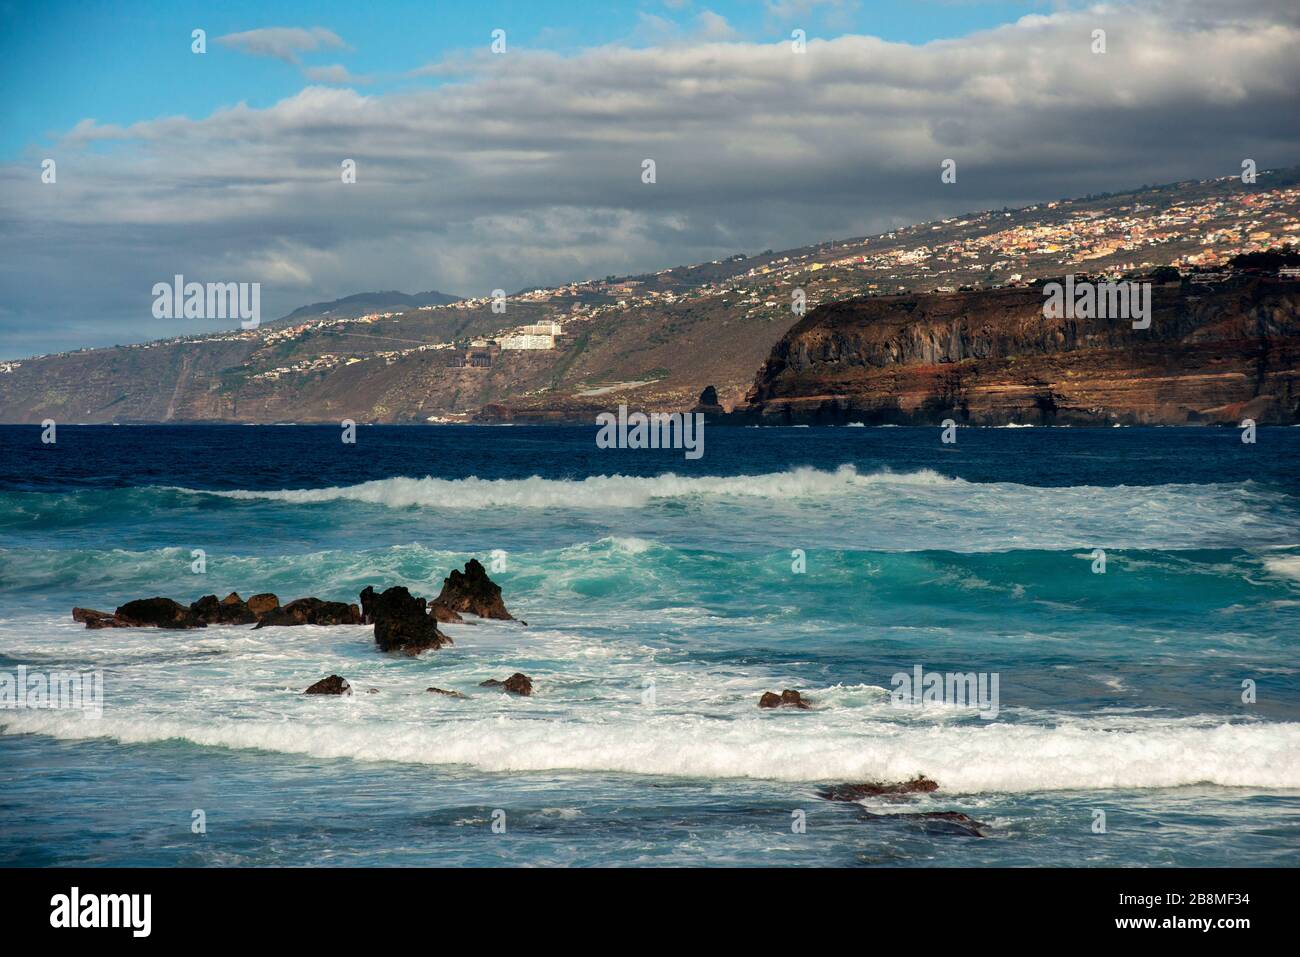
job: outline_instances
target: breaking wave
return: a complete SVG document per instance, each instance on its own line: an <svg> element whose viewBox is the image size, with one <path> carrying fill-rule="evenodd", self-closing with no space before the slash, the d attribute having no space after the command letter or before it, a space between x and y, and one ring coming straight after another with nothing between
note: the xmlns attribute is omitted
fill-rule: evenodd
<svg viewBox="0 0 1300 957"><path fill-rule="evenodd" d="M1151 719L1113 728L1098 720L1078 720L1053 727L998 723L986 727L912 726L867 721L854 730L806 727L758 718L724 722L691 715L672 715L625 722L548 721L493 715L442 726L403 725L398 734L390 722L303 719L297 722L223 719L201 722L152 718L104 718L96 722L60 712L15 712L0 717L9 733L39 733L66 739L107 738L133 745L179 740L202 746L292 753L324 758L467 766L490 772L579 770L702 778L754 778L795 782L901 780L922 772L940 782L943 792L960 793L1175 787L1198 784L1266 788L1300 788L1300 723L1258 725ZM324 702L347 710L352 700Z"/></svg>
<svg viewBox="0 0 1300 957"><path fill-rule="evenodd" d="M388 478L350 486L315 489L206 491L191 489L173 489L178 492L243 500L264 500L298 504L356 501L396 508L421 507L467 509L502 508L641 508L657 500L720 498L749 499L799 499L837 496L870 486L964 486L970 483L926 469L908 473L879 472L864 475L846 464L831 472L808 467L759 475L688 477L669 473L651 477L612 475L573 480L546 479L536 476L524 479L486 479Z"/></svg>

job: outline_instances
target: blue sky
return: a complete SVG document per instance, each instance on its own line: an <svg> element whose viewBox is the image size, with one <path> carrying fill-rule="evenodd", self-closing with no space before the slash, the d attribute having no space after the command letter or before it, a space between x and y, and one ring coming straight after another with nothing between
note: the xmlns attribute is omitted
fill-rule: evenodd
<svg viewBox="0 0 1300 957"><path fill-rule="evenodd" d="M738 38L772 43L799 26L812 38L859 32L909 44L960 36L1051 8L1045 3L970 3L953 0L830 2L632 2L597 4L575 0L512 2L486 0L464 3L412 0L297 2L260 0L148 3L131 0L55 0L24 3L0 2L0 88L9 91L0 132L0 156L14 158L25 145L37 144L87 118L121 124L177 114L198 117L239 101L263 108L300 90L305 79L299 66L269 57L250 57L210 41L222 35L275 26L322 26L342 38L348 47L302 54L302 65L342 64L354 75L372 78L360 87L377 93L436 81L403 74L454 51L486 45L492 28L506 28L508 44L565 52L612 43L646 47L664 39L672 23L688 36L706 9L726 19ZM190 34L195 27L207 30L209 53L199 62L190 53Z"/></svg>

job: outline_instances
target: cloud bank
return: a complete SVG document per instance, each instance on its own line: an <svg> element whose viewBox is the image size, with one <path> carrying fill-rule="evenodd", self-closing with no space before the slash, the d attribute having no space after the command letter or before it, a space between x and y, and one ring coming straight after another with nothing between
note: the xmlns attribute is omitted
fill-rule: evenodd
<svg viewBox="0 0 1300 957"><path fill-rule="evenodd" d="M177 272L200 281L262 281L265 315L279 315L300 304L370 289L440 289L465 295L667 266L875 231L944 215L1178 179L1232 174L1248 156L1264 168L1300 163L1300 25L1293 5L1164 3L1034 15L995 30L914 47L861 35L809 40L804 54L783 43L738 42L720 17L697 20L695 34L646 48L602 47L567 56L511 46L506 54L469 53L413 69L405 87L382 94L314 84L264 110L238 104L204 117L162 117L122 127L85 120L24 162L0 167L0 285L6 291L0 321L10 356L56 327L79 337L92 321L119 341L176 334L149 316L149 289ZM287 59L344 41L291 30L263 30L221 38L250 52ZM58 159L57 185L38 180L42 156ZM940 163L956 160L957 183L940 183ZM341 182L343 160L356 161L356 183ZM645 158L655 159L657 182L641 182ZM1091 52L1096 29L1106 30L1106 54Z"/></svg>

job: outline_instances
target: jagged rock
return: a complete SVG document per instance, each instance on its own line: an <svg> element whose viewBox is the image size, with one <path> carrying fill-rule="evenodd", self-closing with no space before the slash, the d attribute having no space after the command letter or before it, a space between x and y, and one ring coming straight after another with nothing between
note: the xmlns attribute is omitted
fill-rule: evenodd
<svg viewBox="0 0 1300 957"><path fill-rule="evenodd" d="M250 597L246 604L249 610L255 616L259 618L279 607L278 597L272 593L261 593Z"/></svg>
<svg viewBox="0 0 1300 957"><path fill-rule="evenodd" d="M802 697L798 691L786 689L779 696L771 692L766 692L760 697L759 708L794 707L805 711L811 707L811 703Z"/></svg>
<svg viewBox="0 0 1300 957"><path fill-rule="evenodd" d="M697 404L691 409L691 413L702 413L708 415L720 415L726 413L718 400L716 389L713 385L708 385L701 393Z"/></svg>
<svg viewBox="0 0 1300 957"><path fill-rule="evenodd" d="M438 630L436 619L428 613L425 599L413 597L404 586L394 586L377 595L369 585L361 596L363 607L367 609L367 617L373 620L375 640L382 651L401 651L412 655L431 648L436 649L452 643L450 638Z"/></svg>
<svg viewBox="0 0 1300 957"><path fill-rule="evenodd" d="M516 620L506 609L501 596L501 588L490 580L482 564L475 559L470 559L465 565L463 573L454 569L444 581L442 590L432 603L458 613L465 612L484 618L506 620Z"/></svg>
<svg viewBox="0 0 1300 957"><path fill-rule="evenodd" d="M374 609L376 601L379 597L372 586L367 586L360 594L360 604L365 625L375 623ZM437 622L462 622L463 618L458 614L450 609L442 606L436 606L430 603L427 609L429 614L433 615Z"/></svg>
<svg viewBox="0 0 1300 957"><path fill-rule="evenodd" d="M238 624L250 623L256 620L256 615L236 592L230 592L220 603L220 615L223 623Z"/></svg>
<svg viewBox="0 0 1300 957"><path fill-rule="evenodd" d="M351 694L351 689L349 683L339 675L331 675L310 686L304 693L311 695L319 694L328 695L344 695Z"/></svg>
<svg viewBox="0 0 1300 957"><path fill-rule="evenodd" d="M364 624L374 624L374 606L377 594L372 586L367 586L359 593L359 603Z"/></svg>
<svg viewBox="0 0 1300 957"><path fill-rule="evenodd" d="M356 605L341 602L323 601L314 597L306 597L277 608L259 617L256 628L275 626L362 624L361 612Z"/></svg>
<svg viewBox="0 0 1300 957"><path fill-rule="evenodd" d="M480 687L499 687L508 692L523 696L530 696L532 692L532 683L530 678L522 673L516 672L503 681L492 679L486 680L480 683Z"/></svg>
<svg viewBox="0 0 1300 957"><path fill-rule="evenodd" d="M887 783L875 782L835 784L818 791L820 797L833 801L854 802L866 797L889 796L897 796L937 791L938 787L936 782L919 774L916 778L900 783Z"/></svg>
<svg viewBox="0 0 1300 957"><path fill-rule="evenodd" d="M198 619L208 623L214 623L219 620L220 602L216 595L206 595L190 604L190 610Z"/></svg>
<svg viewBox="0 0 1300 957"><path fill-rule="evenodd" d="M185 629L205 627L204 622L198 619L190 609L168 598L158 596L151 598L131 601L116 609L115 616L127 625L139 627L156 627L168 629Z"/></svg>
<svg viewBox="0 0 1300 957"><path fill-rule="evenodd" d="M435 687L428 687L425 692L434 693L454 698L466 698L467 696L462 693L456 691L446 690Z"/></svg>
<svg viewBox="0 0 1300 957"><path fill-rule="evenodd" d="M75 621L83 622L88 629L94 629L128 627L128 624L113 614L90 609L76 607L72 608L72 616Z"/></svg>
<svg viewBox="0 0 1300 957"><path fill-rule="evenodd" d="M464 620L460 614L450 608L435 602L430 605L430 614L439 622L463 622Z"/></svg>
<svg viewBox="0 0 1300 957"><path fill-rule="evenodd" d="M197 619L207 624L246 624L254 622L257 618L237 594L233 592L219 602L215 595L204 596L190 605L190 609Z"/></svg>
<svg viewBox="0 0 1300 957"><path fill-rule="evenodd" d="M129 627L154 627L177 629L205 627L209 624L248 624L257 621L257 626L316 624L320 625L361 624L361 614L356 605L321 600L313 597L303 598L282 607L274 594L266 593L256 595L245 602L233 591L220 601L215 595L205 595L187 607L171 599L159 596L131 601L119 607L114 614L83 608L73 608L73 619L84 622L88 628Z"/></svg>

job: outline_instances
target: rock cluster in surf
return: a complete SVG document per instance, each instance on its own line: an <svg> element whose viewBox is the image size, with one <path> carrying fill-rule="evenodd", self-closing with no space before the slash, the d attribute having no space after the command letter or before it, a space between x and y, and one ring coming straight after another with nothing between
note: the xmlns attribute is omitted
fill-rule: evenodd
<svg viewBox="0 0 1300 957"><path fill-rule="evenodd" d="M371 585L361 592L359 604L303 597L282 605L273 593L259 593L244 601L236 591L219 600L215 594L202 597L188 605L160 596L129 601L111 613L75 606L71 616L88 628L153 627L168 629L189 629L217 625L253 624L255 628L278 626L375 624L375 639L381 650L413 653L450 644L452 640L437 628L437 622L462 622L461 613L499 620L516 621L504 605L501 587L492 581L479 561L470 558L462 571L454 569L444 581L440 594L431 602L412 596L404 586L394 586L378 594Z"/></svg>
<svg viewBox="0 0 1300 957"><path fill-rule="evenodd" d="M773 692L764 692L759 701L758 706L765 709L772 708L791 707L801 710L807 710L811 708L811 702L806 699L796 690L786 689L779 695Z"/></svg>
<svg viewBox="0 0 1300 957"><path fill-rule="evenodd" d="M245 601L234 591L221 600L215 595L204 596L187 606L162 596L130 601L110 613L79 607L73 608L72 617L89 628L152 627L167 629L189 629L217 625L252 624L256 626L318 624L362 624L360 611L355 604L323 601L313 597L301 598L282 607L277 596L270 593L257 594Z"/></svg>

